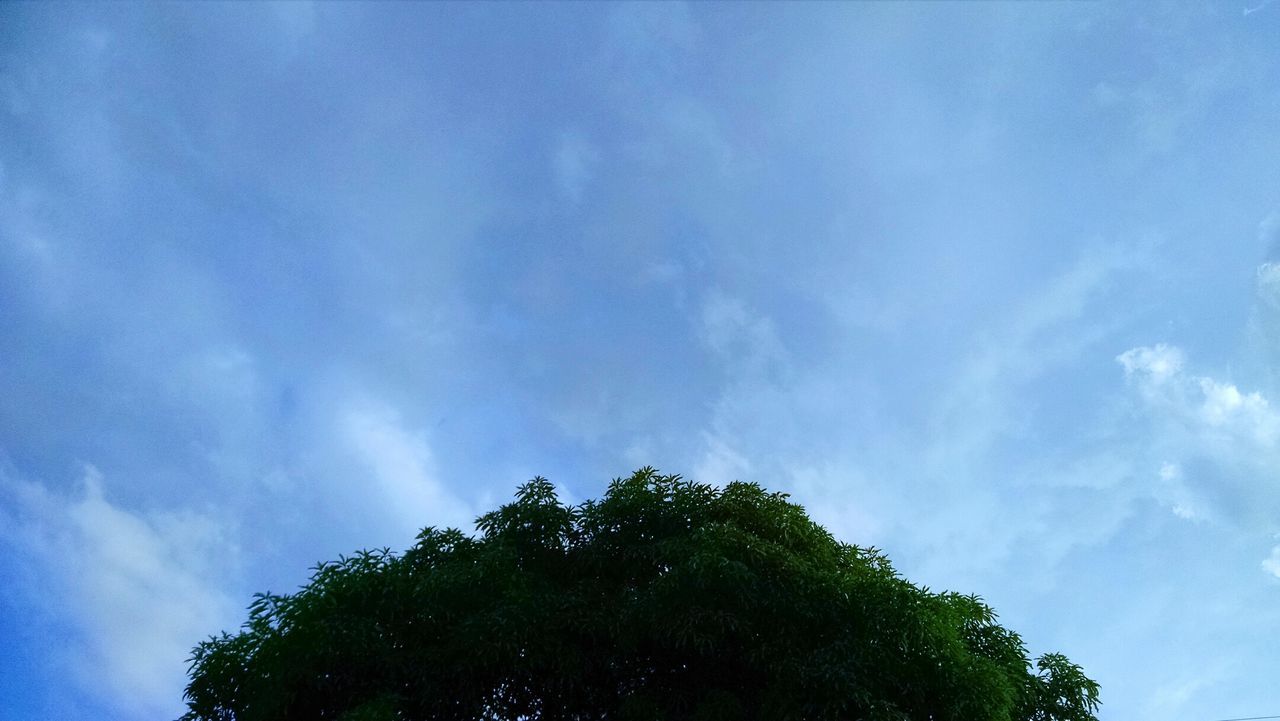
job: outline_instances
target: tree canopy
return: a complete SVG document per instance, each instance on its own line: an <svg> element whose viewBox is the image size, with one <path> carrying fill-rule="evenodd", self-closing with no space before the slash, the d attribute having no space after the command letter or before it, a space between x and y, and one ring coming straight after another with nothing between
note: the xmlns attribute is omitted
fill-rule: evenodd
<svg viewBox="0 0 1280 721"><path fill-rule="evenodd" d="M365 551L317 566L309 583L293 595L257 594L241 631L204 640L193 650L184 721L379 721L656 720L1079 721L1095 718L1099 686L1061 654L1047 654L1032 663L1020 635L997 624L994 611L975 596L933 592L902 579L878 550L841 543L784 495L744 482L715 488L645 469L612 483L603 498L573 506L560 502L552 484L540 477L520 487L514 501L478 518L473 537L454 529L426 528L406 552Z"/></svg>

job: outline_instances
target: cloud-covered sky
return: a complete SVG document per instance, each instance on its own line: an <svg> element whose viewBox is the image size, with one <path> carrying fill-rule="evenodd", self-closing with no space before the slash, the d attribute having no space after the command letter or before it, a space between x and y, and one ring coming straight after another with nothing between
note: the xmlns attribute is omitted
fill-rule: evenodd
<svg viewBox="0 0 1280 721"><path fill-rule="evenodd" d="M178 714L188 648L206 635L238 626L252 591L294 589L314 563L360 547L405 547L421 525L464 525L537 473L579 501L643 464L717 484L739 478L786 491L846 541L883 547L911 580L984 596L1036 652L1063 651L1103 683L1103 720L1196 721L1280 713L1274 675L1280 655L1280 6L1248 4L323 4L0 4L0 718L144 719Z"/></svg>

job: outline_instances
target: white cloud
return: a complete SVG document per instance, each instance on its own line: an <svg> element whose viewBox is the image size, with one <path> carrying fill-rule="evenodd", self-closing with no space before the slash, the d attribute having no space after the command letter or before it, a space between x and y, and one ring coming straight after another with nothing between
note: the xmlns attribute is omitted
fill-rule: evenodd
<svg viewBox="0 0 1280 721"><path fill-rule="evenodd" d="M1166 459L1160 473L1161 484L1153 493L1180 517L1201 520L1217 517L1229 506L1235 515L1264 516L1276 505L1269 480L1280 470L1280 415L1260 391L1242 391L1236 384L1184 370L1185 356L1180 349L1162 344L1130 349L1115 358L1124 368L1126 377L1138 392L1140 416L1152 425L1139 439L1136 451L1162 454ZM1226 506L1209 501L1216 496L1227 499Z"/></svg>
<svg viewBox="0 0 1280 721"><path fill-rule="evenodd" d="M1074 547L1102 544L1123 523L1128 511L1126 491L1117 489L1134 468L1124 457L1089 448L1085 457L1047 458L1010 449L1006 441L1031 425L1033 409L1025 389L1052 372L1072 367L1119 322L1113 312L1104 323L1092 322L1092 312L1117 286L1116 277L1145 267L1146 246L1097 247L1046 281L988 327L976 329L964 357L937 359L930 372L952 374L926 397L905 370L899 387L871 385L857 377L860 348L851 356L815 360L784 344L772 319L738 298L716 290L706 294L698 321L698 338L720 363L727 378L695 457L700 481L728 480L738 473L794 490L822 521L850 541L884 543L929 581L970 588L980 573L1004 574L1014 556L1048 570Z"/></svg>
<svg viewBox="0 0 1280 721"><path fill-rule="evenodd" d="M179 397L186 397L223 413L247 414L261 386L255 358L237 344L226 344L188 353L175 361L173 370L161 379L167 391Z"/></svg>
<svg viewBox="0 0 1280 721"><path fill-rule="evenodd" d="M1261 566L1267 572L1280 579L1280 545L1276 545L1272 550L1270 556L1262 561Z"/></svg>
<svg viewBox="0 0 1280 721"><path fill-rule="evenodd" d="M699 338L709 349L732 362L740 362L752 366L774 359L780 359L784 354L772 322L768 317L754 313L739 299L713 289L707 296L702 305L699 332Z"/></svg>
<svg viewBox="0 0 1280 721"><path fill-rule="evenodd" d="M23 291L42 305L61 308L66 302L71 290L69 260L66 246L56 241L49 229L40 219L48 215L52 203L46 195L28 184L18 184L16 178L8 179L0 171L0 269L11 264L21 282L15 289Z"/></svg>
<svg viewBox="0 0 1280 721"><path fill-rule="evenodd" d="M588 185L595 175L595 168L600 160L600 154L596 147L578 134L565 132L561 137L556 147L552 162L554 176L561 193L566 199L575 204L582 201Z"/></svg>
<svg viewBox="0 0 1280 721"><path fill-rule="evenodd" d="M36 74L32 68L28 68L21 78L12 70L0 73L0 105L7 113L18 118L30 112L33 106L32 91L37 84L35 80Z"/></svg>
<svg viewBox="0 0 1280 721"><path fill-rule="evenodd" d="M1261 243L1266 244L1273 244L1280 239L1280 209L1270 213L1259 222L1258 227L1258 238ZM1275 265L1273 264L1263 264L1266 265Z"/></svg>
<svg viewBox="0 0 1280 721"><path fill-rule="evenodd" d="M821 462L816 464L795 468L791 482L795 495L792 500L802 504L816 521L845 541L868 545L882 544L886 526L885 509L892 507L896 489L881 479L867 479L846 463Z"/></svg>
<svg viewBox="0 0 1280 721"><path fill-rule="evenodd" d="M573 389L567 396L563 405L548 411L549 418L565 436L589 446L597 443L604 437L609 428L609 417L617 411L618 401L616 392L602 385L584 382Z"/></svg>
<svg viewBox="0 0 1280 721"><path fill-rule="evenodd" d="M1252 7L1247 7L1243 8L1242 13L1243 16L1248 16L1254 13L1262 10L1271 5L1274 0L1260 0L1262 1Z"/></svg>
<svg viewBox="0 0 1280 721"><path fill-rule="evenodd" d="M1166 155L1181 149L1190 139L1203 131L1203 124L1210 115L1215 102L1224 94L1238 87L1240 75L1230 54L1224 53L1215 58L1202 60L1196 67L1179 72L1157 73L1131 84L1102 83L1094 89L1094 99L1101 108L1120 115L1126 119L1140 150L1153 155Z"/></svg>
<svg viewBox="0 0 1280 721"><path fill-rule="evenodd" d="M604 46L604 56L600 61L612 67L628 71L618 75L623 78L639 78L643 81L658 83L669 79L676 71L684 57L693 49L700 39L701 31L687 3L619 3L614 6L609 18L608 29L609 41Z"/></svg>
<svg viewBox="0 0 1280 721"><path fill-rule="evenodd" d="M129 717L175 716L181 706L187 659L196 642L235 625L236 605L223 589L238 554L223 525L210 516L189 512L135 513L108 501L100 473L88 466L81 481L82 491L72 498L51 491L41 484L0 474L0 492L12 501L0 538L30 571L20 580L21 590L54 626L71 628L74 638L56 640L60 658L87 693L99 697Z"/></svg>
<svg viewBox="0 0 1280 721"><path fill-rule="evenodd" d="M1181 672L1164 672L1162 682L1148 698L1146 705L1147 718L1164 719L1185 717L1187 708L1197 696L1220 682L1229 675L1228 663L1221 659L1214 659L1193 670L1185 670Z"/></svg>
<svg viewBox="0 0 1280 721"><path fill-rule="evenodd" d="M281 41L279 46L286 54L288 58L292 58L298 54L307 40L317 31L317 5L309 0L278 0L267 5L277 24Z"/></svg>
<svg viewBox="0 0 1280 721"><path fill-rule="evenodd" d="M1156 494L1170 509L1177 516L1185 520L1199 520L1205 517L1204 510L1185 484L1184 473L1180 463L1163 462L1158 472L1158 476L1161 482L1161 486Z"/></svg>
<svg viewBox="0 0 1280 721"><path fill-rule="evenodd" d="M385 405L361 404L345 413L341 420L341 432L361 462L372 471L380 497L382 512L393 521L399 531L412 535L426 525L454 526L468 530L476 515L471 507L449 491L436 474L431 450L424 433L404 428L397 413Z"/></svg>
<svg viewBox="0 0 1280 721"><path fill-rule="evenodd" d="M694 466L692 479L700 482L720 486L736 480L752 480L749 476L752 466L747 458L728 444L724 438L704 432L706 449L701 458Z"/></svg>
<svg viewBox="0 0 1280 721"><path fill-rule="evenodd" d="M684 277L687 272L681 263L671 260L646 263L638 275L638 279L641 284L672 284Z"/></svg>
<svg viewBox="0 0 1280 721"><path fill-rule="evenodd" d="M1180 349L1163 344L1157 344L1157 346L1133 348L1117 356L1116 360L1123 366L1126 376L1141 376L1158 385L1163 383L1180 372L1184 362L1184 355Z"/></svg>
<svg viewBox="0 0 1280 721"><path fill-rule="evenodd" d="M976 344L954 379L934 404L933 423L941 437L928 448L928 455L940 456L939 468L956 464L976 469L986 460L979 458L1023 422L1024 405L1020 389L1052 370L1073 365L1113 329L1118 319L1114 316L1103 322L1096 322L1089 312L1105 301L1117 278L1142 266L1148 260L1148 243L1131 246L1094 246L1058 274L1045 280L1035 291L1013 306L1017 309L996 320L991 326L975 334Z"/></svg>
<svg viewBox="0 0 1280 721"><path fill-rule="evenodd" d="M1200 378L1199 383L1204 399L1200 409L1200 416L1206 425L1212 427L1238 427L1241 432L1257 442L1270 445L1276 440L1278 419L1265 398L1258 392L1242 394L1235 385L1220 382L1210 378Z"/></svg>
<svg viewBox="0 0 1280 721"><path fill-rule="evenodd" d="M1124 98L1114 85L1106 82L1100 82L1093 88L1093 97L1098 106L1105 108L1111 108L1123 102Z"/></svg>
<svg viewBox="0 0 1280 721"><path fill-rule="evenodd" d="M104 51L112 44L114 39L112 33L105 29L100 27L87 27L78 32L84 47L89 53L94 60L98 60Z"/></svg>
<svg viewBox="0 0 1280 721"><path fill-rule="evenodd" d="M1257 292L1262 301L1274 309L1280 310L1280 263L1269 263L1262 263L1257 269Z"/></svg>
<svg viewBox="0 0 1280 721"><path fill-rule="evenodd" d="M713 355L723 376L723 389L716 403L709 428L701 432L702 441L692 465L693 477L700 481L718 485L735 480L754 480L747 475L758 470L748 452L740 449L756 445L743 436L752 419L762 413L774 415L774 431L782 435L787 416L795 409L782 413L772 406L780 401L792 403L797 389L784 387L780 380L789 366L789 358L771 319L750 309L742 300L714 289L704 297L696 329L698 339Z"/></svg>
<svg viewBox="0 0 1280 721"><path fill-rule="evenodd" d="M1257 449L1278 450L1277 443L1280 439L1280 417L1260 391L1243 392L1234 384L1210 377L1187 374L1183 369L1185 355L1180 349L1162 344L1154 346L1133 348L1115 357L1125 370L1126 377L1137 382L1148 404L1170 419L1175 420L1192 438L1205 442L1214 441L1221 445L1225 443L1240 451Z"/></svg>

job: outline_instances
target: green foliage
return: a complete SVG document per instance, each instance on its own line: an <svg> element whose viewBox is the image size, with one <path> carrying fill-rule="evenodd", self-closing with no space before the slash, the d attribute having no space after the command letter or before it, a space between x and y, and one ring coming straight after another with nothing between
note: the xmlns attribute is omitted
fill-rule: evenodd
<svg viewBox="0 0 1280 721"><path fill-rule="evenodd" d="M295 595L257 595L241 632L205 640L193 652L184 721L377 721L656 720L1081 721L1095 718L1099 687L1063 656L1049 653L1032 666L1019 635L997 625L993 611L974 596L932 593L900 578L880 551L841 543L784 496L741 482L718 489L645 470L613 482L602 500L563 506L550 483L540 477L521 487L515 501L477 519L477 538L453 530L425 529L408 552L364 551L317 567L310 583Z"/></svg>

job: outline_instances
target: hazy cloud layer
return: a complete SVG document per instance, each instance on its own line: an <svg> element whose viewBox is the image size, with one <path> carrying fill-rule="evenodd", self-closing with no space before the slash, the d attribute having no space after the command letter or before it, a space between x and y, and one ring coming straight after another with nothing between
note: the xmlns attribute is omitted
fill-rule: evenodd
<svg viewBox="0 0 1280 721"><path fill-rule="evenodd" d="M1280 134L1276 134L1278 5L879 5L377 5L286 2L254 5L0 6L0 647L0 717L144 719L179 711L185 650L206 635L237 626L252 590L291 591L315 562L364 546L404 547L422 525L463 525L539 473L582 500L642 464L716 483L742 478L787 491L846 540L883 546L909 578L987 597L1035 651L1063 650L1103 682L1103 719L1212 719L1279 713L1266 670L1280 662L1280 408Z"/></svg>

